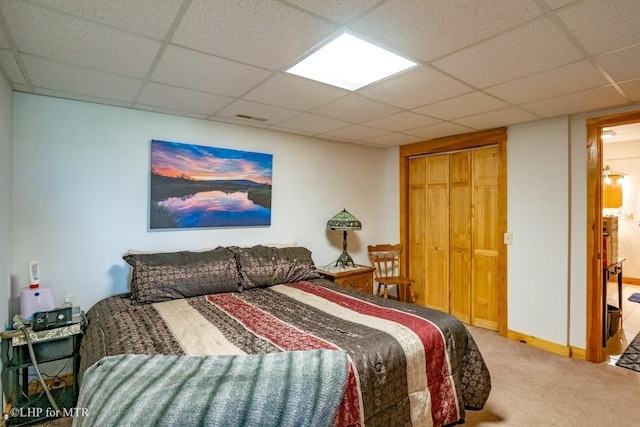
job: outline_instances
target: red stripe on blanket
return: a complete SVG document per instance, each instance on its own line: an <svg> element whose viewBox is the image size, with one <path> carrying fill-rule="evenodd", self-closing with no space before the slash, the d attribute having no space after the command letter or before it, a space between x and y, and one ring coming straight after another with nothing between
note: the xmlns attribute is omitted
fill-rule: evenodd
<svg viewBox="0 0 640 427"><path fill-rule="evenodd" d="M254 335L262 337L285 351L297 351L319 349L337 350L340 348L331 343L302 331L278 319L272 315L238 298L235 294L224 293L220 294L208 295L207 299L211 304L215 305L235 319ZM347 385L334 422L334 426L360 426L362 417L360 411L360 407L355 370L350 359L348 367Z"/></svg>
<svg viewBox="0 0 640 427"><path fill-rule="evenodd" d="M425 349L427 382L432 401L432 418L435 426L439 426L456 422L459 418L456 394L454 387L450 380L449 364L447 358L444 339L439 329L429 321L423 318L397 310L378 306L331 290L309 282L295 282L286 285L323 298L331 302L361 314L373 316L398 323L410 329L418 335Z"/></svg>

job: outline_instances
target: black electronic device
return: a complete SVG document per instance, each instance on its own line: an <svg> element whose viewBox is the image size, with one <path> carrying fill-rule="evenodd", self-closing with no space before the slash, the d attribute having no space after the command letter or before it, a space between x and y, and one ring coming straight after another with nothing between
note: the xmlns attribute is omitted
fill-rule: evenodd
<svg viewBox="0 0 640 427"><path fill-rule="evenodd" d="M57 328L70 325L72 322L72 307L65 307L63 308L58 308L50 311L40 312L36 312L33 317L32 328L36 332L44 330Z"/></svg>

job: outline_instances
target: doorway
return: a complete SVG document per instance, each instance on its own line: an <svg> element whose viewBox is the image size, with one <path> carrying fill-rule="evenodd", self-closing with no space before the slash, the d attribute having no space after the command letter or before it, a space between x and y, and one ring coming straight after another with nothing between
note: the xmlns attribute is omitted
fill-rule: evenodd
<svg viewBox="0 0 640 427"><path fill-rule="evenodd" d="M603 235L602 192L603 146L602 135L605 128L636 123L640 122L640 112L632 112L587 120L587 279L587 339L586 360L598 363L603 362L606 357L602 343L604 334L603 327L604 317L603 302L605 297L603 283L603 247L602 243Z"/></svg>

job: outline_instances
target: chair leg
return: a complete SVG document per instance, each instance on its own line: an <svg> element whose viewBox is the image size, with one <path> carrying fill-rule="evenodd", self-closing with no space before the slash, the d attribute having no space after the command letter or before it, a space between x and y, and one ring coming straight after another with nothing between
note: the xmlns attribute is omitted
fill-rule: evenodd
<svg viewBox="0 0 640 427"><path fill-rule="evenodd" d="M412 285L410 283L408 286L409 293L408 296L408 300L407 302L411 303L415 300L415 296Z"/></svg>
<svg viewBox="0 0 640 427"><path fill-rule="evenodd" d="M388 299L388 289L387 285L383 285L384 287L384 298L387 299Z"/></svg>

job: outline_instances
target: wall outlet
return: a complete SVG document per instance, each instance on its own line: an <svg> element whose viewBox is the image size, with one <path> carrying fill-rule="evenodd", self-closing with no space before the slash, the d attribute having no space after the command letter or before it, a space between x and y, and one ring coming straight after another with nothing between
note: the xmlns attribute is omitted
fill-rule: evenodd
<svg viewBox="0 0 640 427"><path fill-rule="evenodd" d="M513 233L507 232L508 233L504 233L504 244L508 245L512 245L513 243Z"/></svg>
<svg viewBox="0 0 640 427"><path fill-rule="evenodd" d="M633 212L627 212L629 213L624 213L623 216L624 221L633 221L634 216Z"/></svg>

